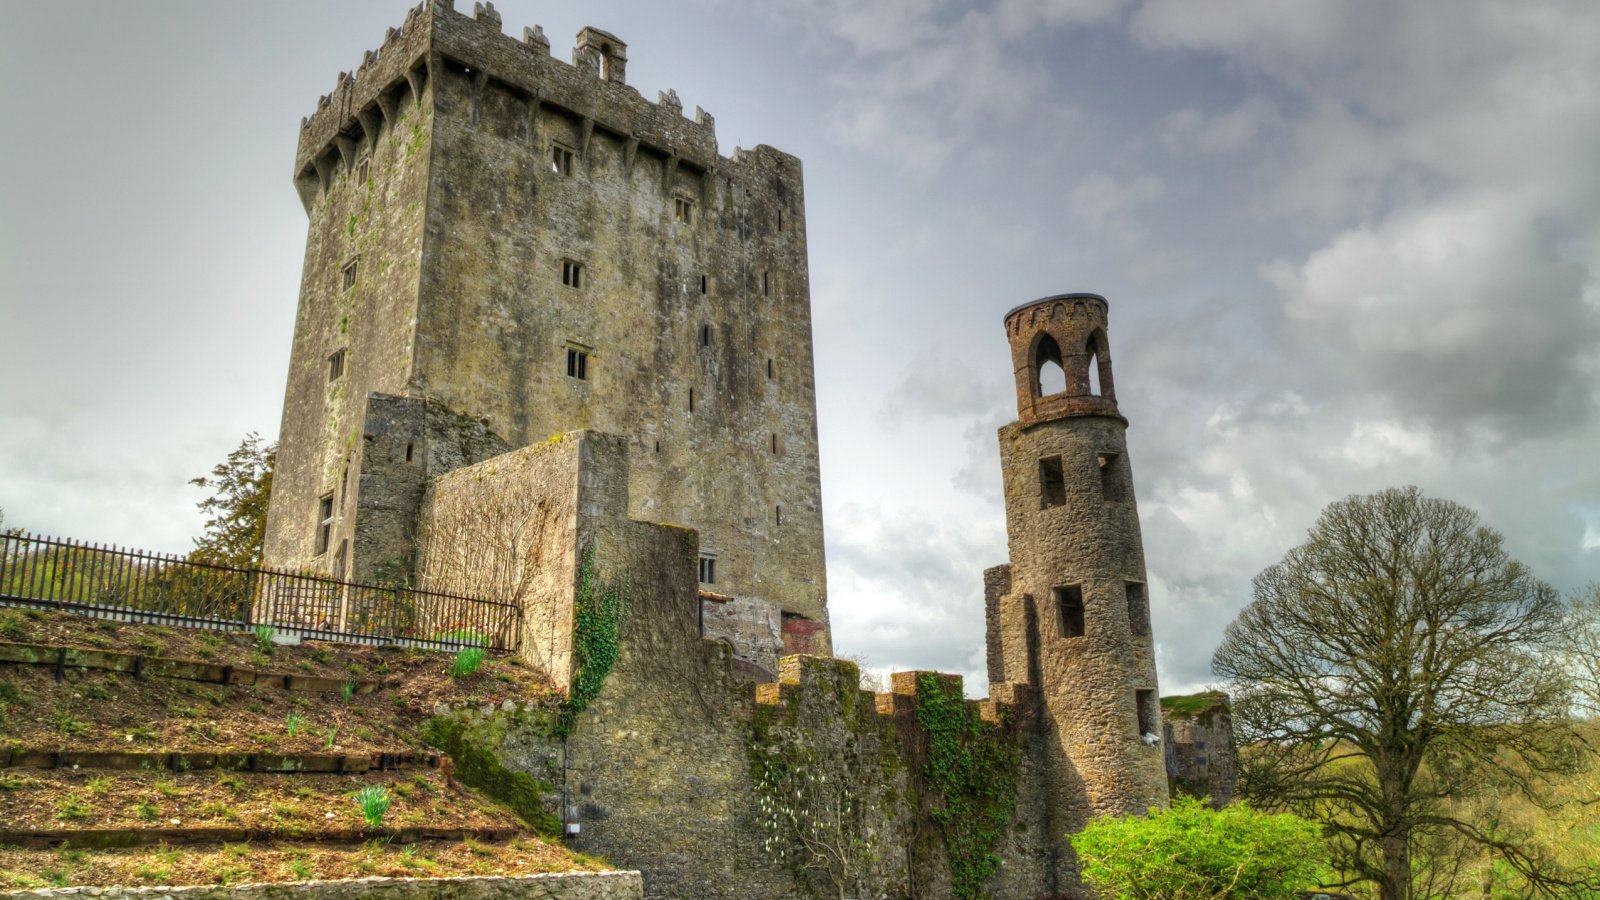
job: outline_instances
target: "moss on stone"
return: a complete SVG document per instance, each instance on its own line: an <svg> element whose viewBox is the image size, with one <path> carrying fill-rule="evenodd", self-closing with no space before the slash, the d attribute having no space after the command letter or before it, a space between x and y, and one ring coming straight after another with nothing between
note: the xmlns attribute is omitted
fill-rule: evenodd
<svg viewBox="0 0 1600 900"><path fill-rule="evenodd" d="M455 777L510 808L532 828L543 835L558 836L561 830L561 816L545 808L543 797L554 790L551 785L523 772L512 771L502 764L492 749L492 736L453 717L439 716L431 719L424 725L424 740L449 755L455 766Z"/></svg>

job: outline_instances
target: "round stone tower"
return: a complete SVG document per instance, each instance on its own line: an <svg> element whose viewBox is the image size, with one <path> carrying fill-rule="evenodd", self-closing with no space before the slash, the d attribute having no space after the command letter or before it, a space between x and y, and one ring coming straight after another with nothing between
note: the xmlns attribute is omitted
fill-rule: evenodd
<svg viewBox="0 0 1600 900"><path fill-rule="evenodd" d="M1037 691L1046 768L1051 771L1051 819L1057 834L1080 829L1090 816L1135 813L1166 804L1168 796L1142 540L1125 440L1126 419L1118 412L1107 333L1107 302L1100 295L1076 293L1047 297L1015 308L1004 317L1015 374L1019 419L999 431L1011 565L989 573L991 681L1027 684Z"/></svg>

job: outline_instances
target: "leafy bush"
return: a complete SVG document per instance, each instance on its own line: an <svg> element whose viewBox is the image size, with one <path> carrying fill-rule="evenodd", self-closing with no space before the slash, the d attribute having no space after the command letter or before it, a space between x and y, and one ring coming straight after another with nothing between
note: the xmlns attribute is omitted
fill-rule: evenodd
<svg viewBox="0 0 1600 900"><path fill-rule="evenodd" d="M1267 815L1240 803L1216 812L1195 798L1176 798L1171 809L1154 811L1143 817L1104 818L1091 822L1082 832L1069 838L1081 864L1083 880L1109 900L1222 900L1227 897L1272 900L1292 897L1319 883L1328 861L1318 826L1291 815Z"/></svg>
<svg viewBox="0 0 1600 900"><path fill-rule="evenodd" d="M376 827L380 826L391 802L390 794L383 785L369 785L357 792L355 799L361 809L363 817L369 826Z"/></svg>
<svg viewBox="0 0 1600 900"><path fill-rule="evenodd" d="M456 678L466 677L478 671L485 659L485 651L477 646L460 650L455 655L451 671L451 675Z"/></svg>

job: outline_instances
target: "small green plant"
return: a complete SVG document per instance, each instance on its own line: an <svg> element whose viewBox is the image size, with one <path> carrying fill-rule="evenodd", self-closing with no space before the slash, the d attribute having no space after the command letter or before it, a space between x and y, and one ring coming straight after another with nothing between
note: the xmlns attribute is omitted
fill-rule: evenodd
<svg viewBox="0 0 1600 900"><path fill-rule="evenodd" d="M7 704L18 704L21 700L21 694L20 690L14 682L7 680L5 681L0 681L0 703Z"/></svg>
<svg viewBox="0 0 1600 900"><path fill-rule="evenodd" d="M88 723L73 718L69 709L63 708L57 712L53 722L57 729L66 734L77 735L85 733L89 727Z"/></svg>
<svg viewBox="0 0 1600 900"><path fill-rule="evenodd" d="M391 803L391 798L387 789L381 785L370 785L363 788L357 793L355 798L365 820L369 826L379 827Z"/></svg>
<svg viewBox="0 0 1600 900"><path fill-rule="evenodd" d="M136 740L145 741L154 741L156 736L154 731L149 726L137 726L130 730L129 736Z"/></svg>
<svg viewBox="0 0 1600 900"><path fill-rule="evenodd" d="M452 677L461 678L469 676L477 672L483 664L485 657L484 649L480 647L470 647L459 650L455 655L451 670Z"/></svg>
<svg viewBox="0 0 1600 900"><path fill-rule="evenodd" d="M1142 898L1241 900L1288 900L1321 883L1328 855L1317 825L1290 815L1267 815L1242 803L1217 811L1192 797L1177 797L1169 810L1155 810L1144 817L1100 818L1069 839L1082 865L1082 878L1107 900L1138 900Z"/></svg>
<svg viewBox="0 0 1600 900"><path fill-rule="evenodd" d="M92 814L92 808L88 801L79 795L69 795L58 802L56 809L57 819L64 821L74 821L86 819Z"/></svg>
<svg viewBox="0 0 1600 900"><path fill-rule="evenodd" d="M303 881L312 880L314 873L313 867L305 860L297 860L290 861L287 867L289 872L297 879Z"/></svg>
<svg viewBox="0 0 1600 900"><path fill-rule="evenodd" d="M343 700L347 705L351 702L356 692L356 682L353 678L345 681L342 690L342 696Z"/></svg>
<svg viewBox="0 0 1600 900"><path fill-rule="evenodd" d="M170 870L166 867L141 864L134 869L134 876L143 881L164 884L170 882L171 878Z"/></svg>
<svg viewBox="0 0 1600 900"><path fill-rule="evenodd" d="M91 686L85 690L84 696L90 700L102 701L110 698L110 692L105 686L96 684Z"/></svg>
<svg viewBox="0 0 1600 900"><path fill-rule="evenodd" d="M23 617L15 612L8 612L0 615L0 635L10 640L21 641L27 638L30 630Z"/></svg>
<svg viewBox="0 0 1600 900"><path fill-rule="evenodd" d="M291 711L287 716L285 722L285 728L287 733L291 738L296 736L303 728L305 724L305 718L299 711Z"/></svg>
<svg viewBox="0 0 1600 900"><path fill-rule="evenodd" d="M105 796L110 790L112 782L109 778L101 776L94 776L87 780L85 786L90 793L96 796Z"/></svg>
<svg viewBox="0 0 1600 900"><path fill-rule="evenodd" d="M154 786L158 793L165 797L174 798L181 796L184 792L182 788L170 781L165 779L160 779L155 782Z"/></svg>
<svg viewBox="0 0 1600 900"><path fill-rule="evenodd" d="M276 632L273 626L265 624L260 624L254 627L254 632L258 651L266 655L271 655Z"/></svg>
<svg viewBox="0 0 1600 900"><path fill-rule="evenodd" d="M324 746L328 749L332 749L335 745L339 730L338 726L332 726L326 730Z"/></svg>

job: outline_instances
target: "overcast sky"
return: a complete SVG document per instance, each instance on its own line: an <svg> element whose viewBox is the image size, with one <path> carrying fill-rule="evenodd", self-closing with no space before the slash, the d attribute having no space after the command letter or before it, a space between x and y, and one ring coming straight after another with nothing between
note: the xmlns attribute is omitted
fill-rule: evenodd
<svg viewBox="0 0 1600 900"><path fill-rule="evenodd" d="M1003 0L979 4L918 0L544 2L499 2L508 33L540 23L564 59L580 26L594 24L629 42L628 80L650 98L666 87L715 114L723 152L767 142L805 162L831 609L838 649L882 667L958 670L983 692L982 569L1007 560L995 429L1016 417L1002 314L1047 293L1095 291L1110 299L1109 335L1143 526L1163 692L1203 687L1220 633L1249 597L1251 577L1297 543L1330 500L1403 483L1473 507L1542 578L1568 592L1600 575L1600 3L1428 0ZM250 430L276 437L307 223L290 181L299 120L406 15L404 2L4 2L0 68L0 503L9 526L183 552L201 527L189 478L203 474Z"/></svg>

